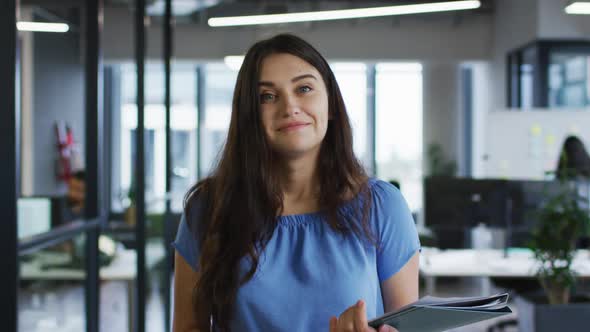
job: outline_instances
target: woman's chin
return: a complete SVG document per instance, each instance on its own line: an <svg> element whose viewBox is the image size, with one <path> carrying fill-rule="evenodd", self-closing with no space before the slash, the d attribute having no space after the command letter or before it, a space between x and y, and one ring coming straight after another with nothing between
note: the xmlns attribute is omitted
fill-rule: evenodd
<svg viewBox="0 0 590 332"><path fill-rule="evenodd" d="M286 158L291 159L297 159L309 156L313 156L316 155L317 151L318 150L314 147L306 146L291 146L287 148L285 147L277 150L278 154Z"/></svg>

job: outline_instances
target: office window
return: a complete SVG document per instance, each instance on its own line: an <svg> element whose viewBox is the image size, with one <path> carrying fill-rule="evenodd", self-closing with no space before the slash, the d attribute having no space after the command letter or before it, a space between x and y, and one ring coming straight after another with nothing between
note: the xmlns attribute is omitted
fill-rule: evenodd
<svg viewBox="0 0 590 332"><path fill-rule="evenodd" d="M590 104L590 43L586 41L552 40L539 40L508 53L508 70L509 74L507 78L508 90L508 106L512 108L532 109L553 108L584 108Z"/></svg>
<svg viewBox="0 0 590 332"><path fill-rule="evenodd" d="M204 79L204 111L201 113L203 126L201 130L201 169L198 174L202 177L208 176L216 163L224 145L228 130L231 117L232 103L233 93L237 76L237 68L231 68L222 63L211 63L203 66Z"/></svg>
<svg viewBox="0 0 590 332"><path fill-rule="evenodd" d="M376 104L375 109L376 121L375 125L377 177L387 181L394 180L400 182L401 190L413 211L422 208L422 136L422 66L417 63L381 63L376 65Z"/></svg>
<svg viewBox="0 0 590 332"><path fill-rule="evenodd" d="M523 52L522 57L522 62L519 66L520 92L520 107L523 109L530 109L534 107L534 88L535 76L536 64L537 50L533 48Z"/></svg>
<svg viewBox="0 0 590 332"><path fill-rule="evenodd" d="M189 63L182 64L176 63L172 66L171 87L171 96L172 100L171 104L171 151L172 169L171 192L171 209L174 213L182 211L182 203L185 194L190 187L195 184L198 178L198 151L199 145L197 132L198 126L197 89L197 65Z"/></svg>
<svg viewBox="0 0 590 332"><path fill-rule="evenodd" d="M583 107L590 104L590 56L587 54L573 54L561 52L555 52L550 55L549 68L549 107Z"/></svg>
<svg viewBox="0 0 590 332"><path fill-rule="evenodd" d="M155 158L154 154L155 146L155 134L156 130L154 129L145 128L145 136L144 140L145 148L145 169L146 179L145 184L146 192L154 192L154 170ZM128 138L124 140L125 143L129 142L129 146L125 149L131 151L129 161L126 168L129 173L129 178L133 178L136 168L135 162L137 157L136 144L136 127L131 128L126 128L125 133ZM136 116L136 109L131 110L127 109L125 113ZM130 183L134 182L130 179Z"/></svg>
<svg viewBox="0 0 590 332"><path fill-rule="evenodd" d="M367 130L367 66L363 63L347 63L338 62L330 64L334 73L342 94L353 130L354 151L358 159L368 168L371 164L371 156L367 152L368 143Z"/></svg>
<svg viewBox="0 0 590 332"><path fill-rule="evenodd" d="M172 161L171 208L173 212L181 212L184 194L197 180L197 162L198 144L197 137L198 115L196 102L197 98L197 72L195 64L185 63L176 63L172 65L171 88L171 149ZM120 97L114 100L112 120L112 142L111 211L123 211L129 204L129 194L133 181L135 157L135 131L137 127L136 90L136 70L134 65L123 64L113 66L119 74L112 77L120 82L120 90L111 95ZM145 163L146 185L146 204L148 212L163 212L165 205L165 170L166 164L164 87L163 66L148 64L146 68L145 85ZM119 85L113 83L114 90Z"/></svg>

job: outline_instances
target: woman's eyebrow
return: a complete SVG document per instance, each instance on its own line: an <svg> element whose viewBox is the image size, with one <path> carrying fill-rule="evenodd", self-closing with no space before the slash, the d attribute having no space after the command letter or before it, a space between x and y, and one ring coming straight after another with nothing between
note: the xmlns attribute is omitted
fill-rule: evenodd
<svg viewBox="0 0 590 332"><path fill-rule="evenodd" d="M291 82L295 82L306 78L311 78L315 80L317 80L317 79L314 75L310 74L304 74L295 77L291 79ZM259 81L258 84L258 86L265 86L274 87L275 85L273 82L269 81Z"/></svg>
<svg viewBox="0 0 590 332"><path fill-rule="evenodd" d="M310 74L304 74L295 77L291 79L291 82L295 82L302 79L307 78L311 78L315 80L317 80L317 79L314 75Z"/></svg>

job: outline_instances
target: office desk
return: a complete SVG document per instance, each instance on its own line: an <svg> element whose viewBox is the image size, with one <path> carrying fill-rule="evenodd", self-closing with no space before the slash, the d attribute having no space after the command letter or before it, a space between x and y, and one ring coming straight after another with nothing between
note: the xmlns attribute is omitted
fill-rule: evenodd
<svg viewBox="0 0 590 332"><path fill-rule="evenodd" d="M64 264L70 262L70 257L68 254L56 252L41 252L34 254L33 260L27 262L23 261L20 265L20 280L56 280L83 281L85 278L85 271L81 269L71 268L43 268L43 266L49 265ZM101 267L99 271L100 280L107 281L121 281L125 282L127 290L128 314L128 326L130 332L134 331L133 321L134 313L136 307L134 303L136 270L136 250L125 249L118 251L112 262L107 266ZM161 243L148 243L146 246L146 264L148 269L154 266L165 254Z"/></svg>
<svg viewBox="0 0 590 332"><path fill-rule="evenodd" d="M483 281L482 294L489 295L491 290L490 277L523 278L534 278L539 265L530 250L509 250L508 257L504 257L504 250L484 249L439 250L435 248L423 248L420 261L420 275L425 278L427 294L434 294L435 290L437 277L481 277ZM580 278L590 278L590 252L586 250L578 250L572 264L572 268Z"/></svg>

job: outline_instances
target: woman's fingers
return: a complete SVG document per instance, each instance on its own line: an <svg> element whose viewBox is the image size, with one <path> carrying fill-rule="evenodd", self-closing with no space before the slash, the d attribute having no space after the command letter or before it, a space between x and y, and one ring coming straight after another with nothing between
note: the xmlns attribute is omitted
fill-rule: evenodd
<svg viewBox="0 0 590 332"><path fill-rule="evenodd" d="M355 331L355 324L354 319L355 321L356 308L356 304L345 310L338 318L337 323L337 330L338 332L345 331L351 331L349 332Z"/></svg>
<svg viewBox="0 0 590 332"><path fill-rule="evenodd" d="M329 332L337 332L337 325L338 319L334 316L330 318L329 325Z"/></svg>
<svg viewBox="0 0 590 332"><path fill-rule="evenodd" d="M366 329L368 328L368 327L366 315L366 310L364 301L360 300L359 300L355 306L354 311L354 319L353 324L356 332L362 332L371 331Z"/></svg>
<svg viewBox="0 0 590 332"><path fill-rule="evenodd" d="M393 327L392 327L388 325L383 325L379 327L378 332L399 332L398 330Z"/></svg>
<svg viewBox="0 0 590 332"><path fill-rule="evenodd" d="M330 320L330 332L376 332L376 330L368 326L366 314L366 309L364 301L359 300L356 304L350 307L343 312L338 318L332 317Z"/></svg>

